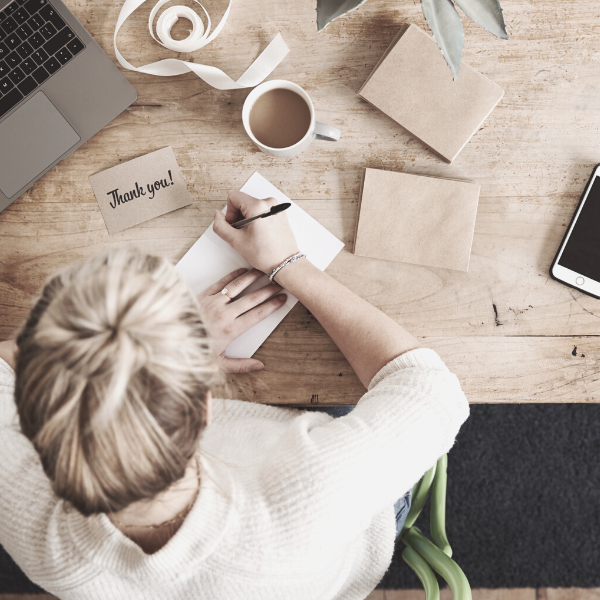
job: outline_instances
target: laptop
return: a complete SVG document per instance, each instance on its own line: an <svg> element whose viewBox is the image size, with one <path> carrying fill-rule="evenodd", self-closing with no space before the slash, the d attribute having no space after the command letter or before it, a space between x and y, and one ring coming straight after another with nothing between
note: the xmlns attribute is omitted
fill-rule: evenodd
<svg viewBox="0 0 600 600"><path fill-rule="evenodd" d="M0 212L26 191L45 173L77 149L137 99L136 91L73 15L60 0L0 0Z"/></svg>

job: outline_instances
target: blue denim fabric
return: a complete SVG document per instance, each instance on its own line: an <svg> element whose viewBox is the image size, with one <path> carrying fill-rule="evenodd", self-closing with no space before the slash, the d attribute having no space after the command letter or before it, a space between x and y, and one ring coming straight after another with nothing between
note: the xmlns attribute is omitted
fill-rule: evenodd
<svg viewBox="0 0 600 600"><path fill-rule="evenodd" d="M411 506L412 498L412 490L409 490L404 496L397 500L394 506L396 515L396 539L402 531Z"/></svg>
<svg viewBox="0 0 600 600"><path fill-rule="evenodd" d="M396 518L396 538L400 535L411 506L412 496L412 490L409 490L405 495L398 499L394 505ZM353 410L354 406L315 407L315 406L304 408L303 410L324 412L336 418L342 417L348 414Z"/></svg>

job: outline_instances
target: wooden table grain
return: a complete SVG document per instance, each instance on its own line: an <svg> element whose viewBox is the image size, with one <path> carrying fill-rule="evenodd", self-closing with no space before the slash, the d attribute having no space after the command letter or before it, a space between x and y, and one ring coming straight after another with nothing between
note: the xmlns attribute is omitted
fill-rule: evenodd
<svg viewBox="0 0 600 600"><path fill-rule="evenodd" d="M58 268L110 246L129 244L178 260L210 224L214 210L222 207L228 190L238 189L256 169L347 244L327 272L436 349L459 377L471 402L600 402L600 302L551 280L547 271L592 167L600 161L600 12L596 0L501 0L511 40L498 40L465 18L465 59L504 89L506 95L451 166L443 162L379 111L358 98L357 91L404 21L426 28L418 1L372 0L317 34L315 0L235 0L227 26L213 44L187 58L221 68L236 79L279 31L292 50L270 77L292 80L305 88L313 98L319 120L340 128L343 136L338 143L316 142L303 154L290 160L274 159L258 151L244 133L240 110L249 90L217 92L191 74L166 79L125 71L140 96L135 103L0 215L0 340L13 335L45 279ZM482 185L469 273L354 257L352 250L361 175L364 167L473 180ZM364 391L349 365L306 308L298 305L256 354L267 365L264 372L227 378L232 397L282 404L354 404ZM109 237L88 180L91 174L171 144L195 204ZM136 65L175 55L150 40L146 22L151 6L148 2L124 26L118 38L123 55ZM71 9L113 60L112 36L121 1L66 0ZM225 0L204 3L215 20L225 11Z"/></svg>

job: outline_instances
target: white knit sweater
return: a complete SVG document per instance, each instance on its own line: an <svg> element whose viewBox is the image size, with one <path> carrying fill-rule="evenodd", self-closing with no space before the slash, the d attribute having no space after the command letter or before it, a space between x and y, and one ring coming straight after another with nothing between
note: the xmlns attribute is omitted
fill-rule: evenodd
<svg viewBox="0 0 600 600"><path fill-rule="evenodd" d="M449 450L470 409L458 381L432 349L418 349L394 359L378 373L352 413L336 420L323 413L305 412L232 400L214 400L214 421L202 436L202 477L199 497L176 535L159 551L149 556L111 524L106 515L84 517L55 496L31 443L21 434L13 400L14 372L0 359L0 542L31 580L63 600L334 600L365 599L388 569L394 547L395 525L393 505L440 456Z"/></svg>

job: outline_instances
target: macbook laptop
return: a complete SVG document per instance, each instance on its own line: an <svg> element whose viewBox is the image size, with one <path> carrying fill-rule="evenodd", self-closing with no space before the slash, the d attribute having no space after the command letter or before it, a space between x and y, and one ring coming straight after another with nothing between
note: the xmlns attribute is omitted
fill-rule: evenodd
<svg viewBox="0 0 600 600"><path fill-rule="evenodd" d="M33 185L33 183L59 162L68 156L137 99L136 91L73 15L60 0L0 0L0 212Z"/></svg>

